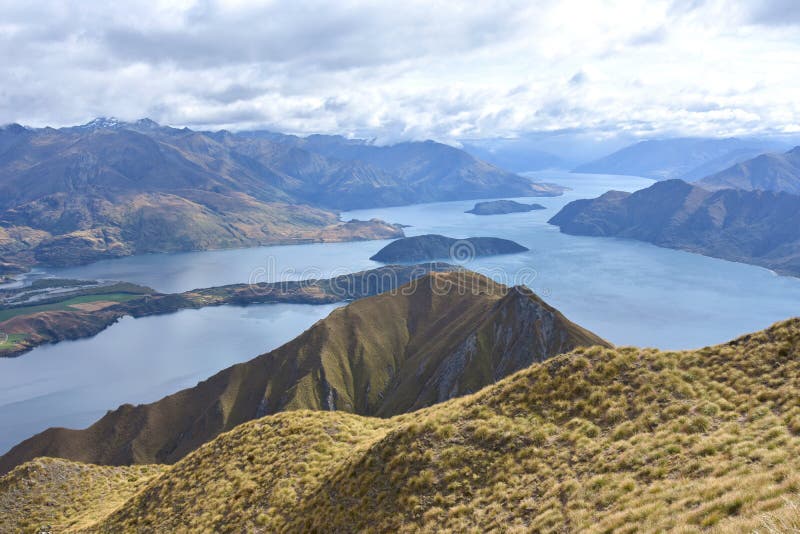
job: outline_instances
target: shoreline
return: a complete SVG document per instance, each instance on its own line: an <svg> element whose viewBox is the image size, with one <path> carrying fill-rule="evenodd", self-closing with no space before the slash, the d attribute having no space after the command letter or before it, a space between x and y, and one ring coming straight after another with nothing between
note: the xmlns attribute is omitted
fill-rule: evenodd
<svg viewBox="0 0 800 534"><path fill-rule="evenodd" d="M11 348L0 348L0 358L17 358L39 346L93 337L126 316L141 317L170 314L185 309L198 309L211 306L231 305L242 306L273 303L328 304L367 297L395 289L431 272L445 272L460 270L457 266L440 262L431 262L412 265L391 265L325 279L250 284L246 283L195 289L179 293L142 293L136 298L112 304L96 310L59 309L16 315L0 323L0 331L10 336L26 336L16 340ZM63 298L46 300L48 304L57 304L73 298L75 294L65 294Z"/></svg>

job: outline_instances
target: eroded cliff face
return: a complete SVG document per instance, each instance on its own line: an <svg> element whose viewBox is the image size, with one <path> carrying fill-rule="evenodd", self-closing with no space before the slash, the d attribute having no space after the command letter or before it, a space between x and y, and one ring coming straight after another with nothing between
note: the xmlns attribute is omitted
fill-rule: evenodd
<svg viewBox="0 0 800 534"><path fill-rule="evenodd" d="M443 401L472 392L519 370L558 354L572 350L578 346L609 345L605 341L571 322L524 286L518 286L509 289L505 295L495 303L483 321L448 355L443 357L426 383L414 408ZM435 398L430 396L433 391L437 392Z"/></svg>

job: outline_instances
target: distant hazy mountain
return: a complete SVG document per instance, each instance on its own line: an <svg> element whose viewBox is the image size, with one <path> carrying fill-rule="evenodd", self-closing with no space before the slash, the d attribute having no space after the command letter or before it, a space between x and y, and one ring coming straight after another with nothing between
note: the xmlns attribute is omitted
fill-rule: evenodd
<svg viewBox="0 0 800 534"><path fill-rule="evenodd" d="M588 161L592 161L633 143L638 139L619 132L612 136L599 136L596 131L575 129L552 131L525 132L515 137L476 138L464 138L459 140L463 149L476 157L505 169L517 172L524 172L548 169L571 169Z"/></svg>
<svg viewBox="0 0 800 534"><path fill-rule="evenodd" d="M67 265L138 253L194 250L292 242L399 237L402 231L380 222L356 228L341 224L332 209L401 205L415 202L509 196L557 195L562 189L541 184L491 166L455 148L433 142L410 143L381 147L333 136L296 137L264 132L237 134L225 132L201 132L160 126L149 118L130 123L102 117L79 127L30 129L15 124L0 129L0 261L10 268L42 262Z"/></svg>
<svg viewBox="0 0 800 534"><path fill-rule="evenodd" d="M748 190L781 191L794 194L800 194L800 146L782 154L776 153L763 154L738 164L698 181L698 185L711 190L730 188Z"/></svg>
<svg viewBox="0 0 800 534"><path fill-rule="evenodd" d="M427 275L394 292L390 291L357 301L337 310L292 341L275 350L222 371L195 386L147 405L125 405L111 412L85 430L51 429L32 437L0 457L0 475L23 462L39 456L60 457L87 462L117 465L137 463L175 462L204 443L242 423L272 413L296 410L333 410L387 418L473 392L527 366L581 346L610 346L607 342L575 324L524 287L507 288L476 273L459 271Z"/></svg>
<svg viewBox="0 0 800 534"><path fill-rule="evenodd" d="M577 167L573 172L601 174L618 174L642 176L658 180L681 179L688 181L696 180L767 151L783 148L780 144L759 140L730 138L722 139L696 138L678 138L674 139L643 141L615 152L605 157Z"/></svg>
<svg viewBox="0 0 800 534"><path fill-rule="evenodd" d="M685 250L725 259L764 266L782 273L800 276L800 196L781 193L727 189L711 192L679 180L670 180L657 183L650 187L633 193L611 191L595 199L573 201L566 206L549 222L560 227L562 232L578 235L626 237L649 242L661 246Z"/></svg>
<svg viewBox="0 0 800 534"><path fill-rule="evenodd" d="M502 168L517 172L523 172L554 168L564 168L568 165L562 158L552 153L534 148L524 141L508 140L500 140L493 142L489 140L484 142L478 141L466 142L462 145L463 150L480 159Z"/></svg>
<svg viewBox="0 0 800 534"><path fill-rule="evenodd" d="M561 194L564 190L556 186L532 182L527 179L488 164L459 149L433 141L401 143L389 146L378 146L363 140L325 135L314 135L304 138L293 136L278 136L271 132L250 132L235 137L234 149L264 163L270 163L287 174L301 178L301 182L285 185L286 189L313 203L334 208L348 209L366 207L400 205L409 203L504 196L512 196L508 191L516 191L521 196L551 196ZM279 147L277 152L263 146L263 140ZM251 141L245 149L242 145L240 137L248 137Z"/></svg>

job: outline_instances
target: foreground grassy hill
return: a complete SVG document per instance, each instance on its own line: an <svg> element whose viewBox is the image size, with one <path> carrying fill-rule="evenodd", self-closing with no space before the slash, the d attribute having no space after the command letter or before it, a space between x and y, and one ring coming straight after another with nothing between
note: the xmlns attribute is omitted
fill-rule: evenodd
<svg viewBox="0 0 800 534"><path fill-rule="evenodd" d="M119 407L85 430L49 429L25 441L0 458L0 474L37 456L53 456L93 463L119 465L134 463L175 462L210 439L244 422L279 411L305 409L334 410L387 417L426 406L475 391L533 363L581 346L608 345L605 341L571 322L524 287L509 288L471 271L428 274L400 288L352 303L335 311L295 339L273 351L224 370L195 386L148 405Z"/></svg>
<svg viewBox="0 0 800 534"><path fill-rule="evenodd" d="M536 364L476 393L391 419L377 419L339 412L289 411L245 423L206 444L155 478L111 514L94 499L71 503L74 496L57 493L50 497L76 517L101 517L90 532L178 532L385 531L702 532L791 532L800 517L796 504L800 479L800 320L794 319L723 345L683 353L631 348L581 348ZM26 507L28 524L48 520L51 507L35 501L36 491L16 493L15 505ZM8 502L3 492L30 463L0 479L0 503ZM127 487L106 486L110 500L140 483L135 476ZM114 479L116 473L104 467L86 467L97 477ZM63 469L64 461L36 463L42 468Z"/></svg>
<svg viewBox="0 0 800 534"><path fill-rule="evenodd" d="M56 532L90 526L106 516L143 488L145 484L163 471L165 467L156 465L123 467L96 466L55 459L41 458L26 464L0 480L0 533L50 531L52 527Z"/></svg>

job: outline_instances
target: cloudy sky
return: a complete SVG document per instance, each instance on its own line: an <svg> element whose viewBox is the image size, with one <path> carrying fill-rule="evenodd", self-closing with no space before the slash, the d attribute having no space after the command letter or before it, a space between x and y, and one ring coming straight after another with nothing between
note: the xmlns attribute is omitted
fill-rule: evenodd
<svg viewBox="0 0 800 534"><path fill-rule="evenodd" d="M780 134L800 131L800 0L500 0L492 2L405 1L292 1L208 0L85 2L0 0L0 44L4 66L0 70L0 123L17 122L34 126L84 123L94 116L145 117L176 126L242 129L261 127L296 133L328 132L391 140L431 138L442 140L511 136L534 131L570 130L643 136Z"/></svg>

